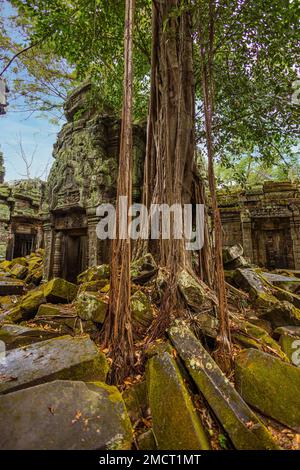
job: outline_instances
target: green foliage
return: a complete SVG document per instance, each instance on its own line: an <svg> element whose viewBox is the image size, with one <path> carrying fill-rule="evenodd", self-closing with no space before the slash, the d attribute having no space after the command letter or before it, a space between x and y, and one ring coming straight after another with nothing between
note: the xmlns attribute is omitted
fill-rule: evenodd
<svg viewBox="0 0 300 470"><path fill-rule="evenodd" d="M197 99L196 122L198 145L201 150L205 142L205 135L202 102L201 68L205 65L201 62L198 43L200 23L207 43L209 37L208 24L210 3L214 3L216 8L215 23L215 40L213 52L213 64L215 87L214 140L219 167L218 171L239 183L246 184L245 174L247 157L252 159L250 174L262 170L273 177L285 178L293 171L293 176L297 175L297 153L293 152L299 138L298 129L299 107L292 102L293 87L296 80L299 41L297 33L298 15L298 2L291 0L183 0L177 9L172 10L172 16L178 17L182 9L191 9L195 41L194 54ZM32 79L28 86L28 80L18 77L15 81L15 89L45 111L50 111L52 106L60 106L69 88L88 78L92 79L95 85L95 95L101 104L116 113L120 113L123 93L123 74L124 0L10 0L19 13L14 22L27 38L25 44L40 43L16 63L17 75L24 66ZM145 120L147 114L150 79L151 19L151 0L137 0L134 34L134 98L135 120ZM20 49L21 45L13 45L8 33L1 24L2 40L12 52ZM56 90L60 94L53 100L46 96L43 81L47 83L47 91L51 95Z"/></svg>

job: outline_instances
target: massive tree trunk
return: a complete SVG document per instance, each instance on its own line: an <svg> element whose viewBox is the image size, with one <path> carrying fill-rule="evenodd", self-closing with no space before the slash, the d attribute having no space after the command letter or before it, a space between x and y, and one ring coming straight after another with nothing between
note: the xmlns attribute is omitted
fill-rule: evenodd
<svg viewBox="0 0 300 470"><path fill-rule="evenodd" d="M186 10L182 12L180 0L153 0L152 25L151 95L148 121L147 148L145 167L144 202L149 208L151 204L167 204L171 207L174 203L181 204L191 203L195 144L194 130L195 118L193 51L190 13ZM176 306L176 276L180 268L190 266L190 254L185 249L185 243L183 239L179 240L173 238L171 229L171 240L158 239L154 249L159 265L165 267L169 275L168 290L166 294L163 309L164 322L168 323L168 317Z"/></svg>
<svg viewBox="0 0 300 470"><path fill-rule="evenodd" d="M111 276L109 310L105 323L104 334L104 344L109 348L112 361L110 377L110 382L119 383L130 373L134 364L134 352L130 306L131 288L130 277L131 243L128 234L126 239L121 238L119 232L119 218L121 209L119 197L128 196L128 208L131 204L132 196L132 102L133 80L133 66L132 59L133 39L132 41L135 0L126 0L125 35L125 59L123 108L120 147L119 171L117 191L116 214L116 238L112 244ZM127 219L127 227L130 221L127 214L120 214Z"/></svg>

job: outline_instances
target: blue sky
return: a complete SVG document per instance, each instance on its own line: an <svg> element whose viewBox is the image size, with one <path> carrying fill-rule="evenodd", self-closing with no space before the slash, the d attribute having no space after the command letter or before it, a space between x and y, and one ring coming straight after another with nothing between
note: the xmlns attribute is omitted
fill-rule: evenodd
<svg viewBox="0 0 300 470"><path fill-rule="evenodd" d="M34 117L29 117L24 113L16 111L8 107L6 116L0 116L0 143L1 149L4 154L6 173L6 181L9 181L22 178L25 173L25 166L21 158L18 149L20 137L21 135L23 147L29 160L35 149L36 150L31 171L31 177L41 176L45 171L46 167L49 168L52 162L52 149L56 139L60 127L50 124L46 119Z"/></svg>
<svg viewBox="0 0 300 470"><path fill-rule="evenodd" d="M58 125L54 125L49 122L46 117L42 118L38 117L38 113L32 114L21 109L24 103L21 97L8 106L6 115L0 117L0 148L4 155L6 170L6 181L21 179L25 172L25 166L19 154L18 149L19 141L21 136L23 146L26 156L30 158L36 148L35 156L31 170L31 177L41 176L45 172L45 167L49 168L53 161L52 156L53 145L63 122ZM13 12L7 1L3 2L1 12L4 18ZM9 84L11 76L9 72L5 77ZM0 70L3 67L1 63ZM7 100L10 101L10 95Z"/></svg>

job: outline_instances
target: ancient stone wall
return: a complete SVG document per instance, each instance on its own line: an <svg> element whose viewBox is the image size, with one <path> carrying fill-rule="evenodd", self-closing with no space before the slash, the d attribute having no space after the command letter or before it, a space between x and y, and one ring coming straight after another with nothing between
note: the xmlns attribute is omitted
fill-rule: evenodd
<svg viewBox="0 0 300 470"><path fill-rule="evenodd" d="M219 203L222 217L224 246L239 243L243 245L245 254L253 263L270 268L281 268L300 269L300 187L298 183L284 182L269 182L264 183L263 187L245 190L225 191L219 191Z"/></svg>
<svg viewBox="0 0 300 470"><path fill-rule="evenodd" d="M13 183L0 183L0 259L10 259L21 256L25 256L31 252L43 246L43 235L41 213L42 202L45 184L39 180L21 180Z"/></svg>

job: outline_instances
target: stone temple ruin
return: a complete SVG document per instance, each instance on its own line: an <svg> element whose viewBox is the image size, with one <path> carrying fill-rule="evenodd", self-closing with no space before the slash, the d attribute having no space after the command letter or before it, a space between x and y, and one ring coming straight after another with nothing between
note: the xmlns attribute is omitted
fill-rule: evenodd
<svg viewBox="0 0 300 470"><path fill-rule="evenodd" d="M246 190L229 192L221 191L219 195L219 202L222 220L224 245L231 246L239 243L243 246L245 256L255 265L271 269L280 268L287 268L291 270L300 270L300 187L298 183L284 182L269 182L264 183L263 187Z"/></svg>
<svg viewBox="0 0 300 470"><path fill-rule="evenodd" d="M115 202L119 147L120 121L104 113L100 114L96 109L89 105L90 84L85 84L74 92L65 103L65 113L68 121L60 132L53 154L55 161L51 170L46 189L46 200L49 205L44 220L44 232L46 257L45 264L45 278L62 277L73 282L77 275L86 268L108 261L108 243L98 240L96 236L96 226L99 220L96 214L96 209L102 202ZM143 163L145 150L145 132L143 127L134 126L133 199L139 200L141 193Z"/></svg>
<svg viewBox="0 0 300 470"><path fill-rule="evenodd" d="M3 156L0 152L0 260L6 259L10 260L14 258L23 257L35 251L43 246L43 224L41 214L42 203L44 195L45 184L38 179L17 181L11 184L4 183L4 178L5 172L3 162Z"/></svg>
<svg viewBox="0 0 300 470"><path fill-rule="evenodd" d="M97 206L104 202L115 203L118 165L120 122L109 113L101 111L93 104L91 83L84 83L71 94L65 104L66 123L59 134L53 151L54 162L46 185L38 180L20 181L8 186L4 181L3 155L0 155L0 259L25 256L39 248L45 247L44 279L48 280L58 276L73 282L86 268L108 262L109 258L109 242L97 240L96 227L99 219L96 215ZM219 191L219 203L222 217L224 246L242 245L245 258L255 265L270 269L281 268L300 270L300 187L298 183L268 181L261 187L244 190ZM133 199L140 201L143 176L143 162L145 154L145 127L134 125Z"/></svg>
<svg viewBox="0 0 300 470"><path fill-rule="evenodd" d="M101 331L107 317L110 287L109 244L96 239L96 208L101 202L115 202L120 121L89 106L90 85L85 85L70 96L65 109L68 122L61 131L54 149L54 163L47 183L28 181L4 184L3 163L0 168L1 251L6 260L0 262L0 449L153 450L212 450L230 449L245 450L300 449L300 343L299 186L289 183L265 183L264 188L219 194L224 233L224 262L231 334L234 351L234 364L230 381L221 370L213 356L221 334L215 296L211 295L207 285L183 269L177 275L177 289L189 317L177 319L159 341L148 344L145 340L161 306L167 279L150 253L131 263L131 290L130 305L137 358L144 356L146 366L121 390L107 383L111 363L101 345ZM134 200L140 200L146 136L142 127L134 126ZM257 264L265 264L262 269L249 263L246 258ZM264 266L277 269L269 272Z"/></svg>

